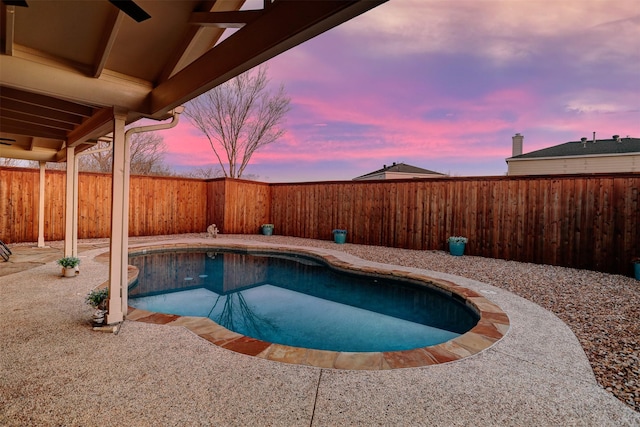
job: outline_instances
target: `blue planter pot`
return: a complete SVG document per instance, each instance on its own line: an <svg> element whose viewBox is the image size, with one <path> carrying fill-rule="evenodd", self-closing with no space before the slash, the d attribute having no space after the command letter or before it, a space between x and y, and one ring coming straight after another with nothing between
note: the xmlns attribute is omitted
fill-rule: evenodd
<svg viewBox="0 0 640 427"><path fill-rule="evenodd" d="M634 270L635 278L636 280L640 280L640 262L636 262L635 264L634 262Z"/></svg>
<svg viewBox="0 0 640 427"><path fill-rule="evenodd" d="M449 250L451 255L456 256L462 256L464 252L465 247L466 243L456 242L449 242Z"/></svg>
<svg viewBox="0 0 640 427"><path fill-rule="evenodd" d="M269 227L263 226L262 229L262 234L265 235L269 236L273 234L273 227Z"/></svg>
<svg viewBox="0 0 640 427"><path fill-rule="evenodd" d="M344 244L346 241L346 231L334 231L333 234L334 238L334 242L338 244Z"/></svg>

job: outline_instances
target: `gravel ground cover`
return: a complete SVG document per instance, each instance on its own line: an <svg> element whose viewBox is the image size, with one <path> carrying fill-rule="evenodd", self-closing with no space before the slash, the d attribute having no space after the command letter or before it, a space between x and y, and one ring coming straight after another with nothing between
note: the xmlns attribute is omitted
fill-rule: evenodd
<svg viewBox="0 0 640 427"><path fill-rule="evenodd" d="M505 289L531 301L554 313L570 327L582 345L600 385L634 410L640 412L640 317L638 313L640 305L640 282L634 278L591 271L470 256L454 257L443 251L423 251L372 246L349 244L339 245L329 241L305 239L281 236L241 235L224 235L229 238L325 248L342 251L370 261L431 270L465 277ZM180 238L207 238L206 232L180 235L131 238L129 243L138 243ZM109 240L103 239L87 239L81 241L81 247L103 246ZM62 242L46 242L53 247L62 246ZM28 245L33 243L22 243L17 245Z"/></svg>

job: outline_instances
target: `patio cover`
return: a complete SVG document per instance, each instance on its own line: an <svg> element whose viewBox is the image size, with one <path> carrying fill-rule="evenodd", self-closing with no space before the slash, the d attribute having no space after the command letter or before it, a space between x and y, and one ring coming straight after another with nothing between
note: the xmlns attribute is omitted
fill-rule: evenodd
<svg viewBox="0 0 640 427"><path fill-rule="evenodd" d="M75 247L70 235L76 225L77 187L74 183L76 154L94 146L101 137L112 134L114 156L111 249L109 323L122 321L126 312L127 249L128 243L128 151L125 136L125 126L143 118L162 120L172 117L175 109L191 99L273 57L386 1L382 0L336 1L327 0L317 1L264 0L256 10L240 10L245 0L163 0L110 1L106 0L1 0L0 107L0 157L48 162L67 161L67 175L65 255L71 255ZM230 28L236 31L222 41L223 32Z"/></svg>

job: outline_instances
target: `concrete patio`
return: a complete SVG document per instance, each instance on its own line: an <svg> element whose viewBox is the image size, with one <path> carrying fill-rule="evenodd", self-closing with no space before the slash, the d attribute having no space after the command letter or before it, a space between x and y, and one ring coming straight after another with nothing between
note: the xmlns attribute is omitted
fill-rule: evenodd
<svg viewBox="0 0 640 427"><path fill-rule="evenodd" d="M583 350L571 330L551 312L504 290L467 279L431 272L427 274L463 285L482 294L502 308L510 318L511 326L505 338L477 355L454 362L425 367L378 371L336 370L280 363L232 352L209 343L185 328L125 321L117 334L94 332L88 323L93 310L83 302L88 292L108 279L108 267L98 256L109 249L104 243L81 244L81 272L76 278L62 278L54 260L60 256L60 250L17 247L10 263L0 264L1 377L0 382L0 424L9 426L36 425L125 425L136 426L181 425L281 425L285 426L368 425L533 425L640 426L640 413L634 412L598 385ZM235 242L239 240L220 238L215 243ZM343 252L333 251L337 258L345 256ZM422 270L401 268L415 273Z"/></svg>

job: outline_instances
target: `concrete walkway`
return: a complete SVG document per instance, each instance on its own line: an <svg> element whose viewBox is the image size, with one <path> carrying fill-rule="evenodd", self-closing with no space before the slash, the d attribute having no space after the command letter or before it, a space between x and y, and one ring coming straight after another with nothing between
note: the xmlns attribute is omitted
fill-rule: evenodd
<svg viewBox="0 0 640 427"><path fill-rule="evenodd" d="M94 258L108 249L100 248L81 252L81 273L75 278L60 278L60 268L51 260L42 265L0 277L0 425L16 426L31 425L122 425L126 426L243 425L323 426L348 425L533 425L640 426L640 416L597 385L585 354L570 329L553 314L532 303L503 290L466 279L433 272L425 274L453 281L483 294L509 314L512 326L504 338L483 352L456 362L432 366L384 371L356 371L325 369L279 363L228 351L207 342L184 328L126 321L117 335L91 331L88 321L93 311L83 302L88 291L108 279L107 264Z"/></svg>

